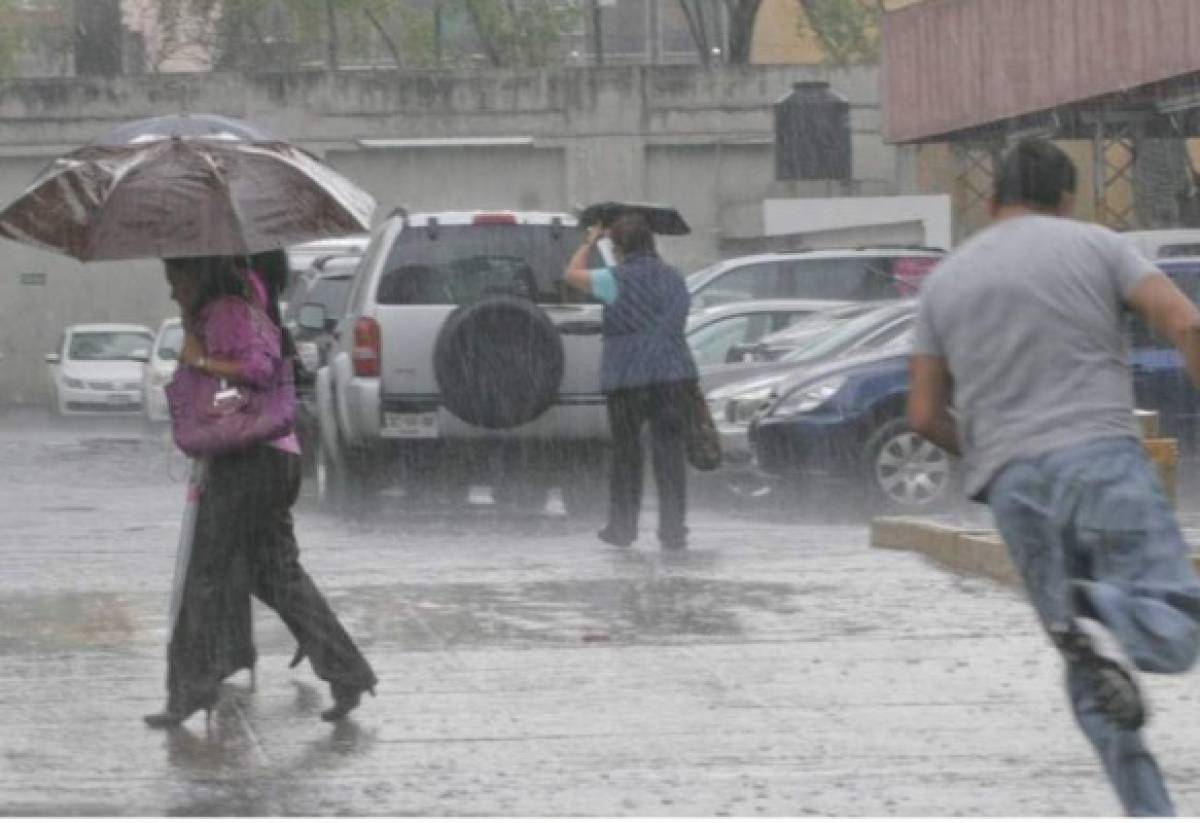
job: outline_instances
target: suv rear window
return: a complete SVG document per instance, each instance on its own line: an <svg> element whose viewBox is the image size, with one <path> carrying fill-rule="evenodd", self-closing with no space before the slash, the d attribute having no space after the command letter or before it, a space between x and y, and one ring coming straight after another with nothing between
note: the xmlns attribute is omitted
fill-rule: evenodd
<svg viewBox="0 0 1200 823"><path fill-rule="evenodd" d="M572 254L582 241L584 232L576 227L515 225L438 226L432 234L422 226L400 232L390 252L377 288L376 301L383 305L464 305L495 295L515 296L544 304L596 302L563 283L563 272ZM604 265L597 256L591 263L595 268Z"/></svg>

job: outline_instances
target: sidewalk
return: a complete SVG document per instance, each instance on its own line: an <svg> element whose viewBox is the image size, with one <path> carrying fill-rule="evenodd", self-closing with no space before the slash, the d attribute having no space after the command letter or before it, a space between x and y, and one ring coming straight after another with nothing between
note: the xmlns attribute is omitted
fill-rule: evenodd
<svg viewBox="0 0 1200 823"><path fill-rule="evenodd" d="M259 614L260 690L251 695L235 677L208 737L198 716L171 736L147 731L137 719L162 701L165 590L73 591L5 596L0 612L0 701L5 707L0 809L7 814L391 815L1103 815L1118 811L1058 692L1058 663L1037 637L1029 609L1004 589L941 572L915 556L867 550L865 530L703 522L706 537L686 560L667 564L651 552L599 550L584 534L532 537L521 548L450 545L397 537L385 572L379 550L336 546L307 552L310 566L380 672L380 694L336 730L315 717L329 697L308 670L287 671L291 642L271 615ZM1200 808L1200 781L1192 768L1199 710L1185 679L1153 689L1160 718L1151 731L1184 812ZM385 583L348 583L347 567L370 564ZM330 524L303 519L300 533L318 534Z"/></svg>
<svg viewBox="0 0 1200 823"><path fill-rule="evenodd" d="M1039 635L1031 609L1010 589L941 569L916 554L870 549L867 529L698 512L693 521L693 549L678 559L661 556L650 540L627 552L601 547L588 529L561 518L500 517L485 510L414 515L383 499L381 519L345 522L303 509L297 514L303 559L380 674L379 693L338 728L317 719L330 697L306 664L289 672L292 640L270 612L258 611L259 691L251 694L241 673L227 687L210 736L200 715L172 735L147 730L139 718L163 702L166 607L182 488L160 471L159 458L129 443L38 444L0 438L0 459L19 467L0 487L0 677L0 813L24 815L743 815L1113 815L1120 811L1060 692L1059 662ZM1195 767L1200 709L1191 677L1151 679L1151 737L1183 814L1200 812L1200 774Z"/></svg>

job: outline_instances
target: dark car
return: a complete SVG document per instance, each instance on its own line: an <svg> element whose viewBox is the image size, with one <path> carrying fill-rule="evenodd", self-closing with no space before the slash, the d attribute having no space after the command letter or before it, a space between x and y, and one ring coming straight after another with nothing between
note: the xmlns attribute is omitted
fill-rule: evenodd
<svg viewBox="0 0 1200 823"><path fill-rule="evenodd" d="M780 386L770 407L751 425L750 438L758 469L770 477L811 483L815 477L858 485L875 503L899 510L925 510L943 503L955 487L954 465L945 453L910 430L905 417L908 388L908 354L886 352L877 356L835 363ZM1182 458L1192 461L1200 454L1196 427L1200 406L1179 354L1171 345L1150 332L1140 320L1130 314L1131 358L1135 405L1158 412L1163 436L1178 438ZM1170 259L1157 264L1194 300L1200 295L1200 259Z"/></svg>

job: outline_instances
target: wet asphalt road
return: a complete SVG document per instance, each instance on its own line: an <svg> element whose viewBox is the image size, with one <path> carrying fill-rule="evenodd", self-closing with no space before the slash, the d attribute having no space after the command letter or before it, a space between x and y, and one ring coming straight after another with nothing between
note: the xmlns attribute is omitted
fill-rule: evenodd
<svg viewBox="0 0 1200 823"><path fill-rule="evenodd" d="M693 517L693 549L679 557L661 556L651 540L623 552L594 541L595 526L556 514L502 515L483 503L464 511L411 510L387 495L374 515L343 519L302 504L296 515L303 560L380 674L378 696L337 727L316 716L331 700L307 666L286 669L294 644L270 611L258 607L255 631L260 653L257 692L240 673L227 684L210 733L199 715L172 734L144 729L139 716L162 706L168 594L183 493L184 464L167 447L164 435L133 423L52 423L37 414L0 416L0 814L129 815L1105 815L1119 812L1091 753L1073 726L1059 689L1059 664L1037 634L1031 612L1017 596L990 583L957 577L912 555L870 550L863 524L748 510L698 510ZM1191 676L1150 682L1157 719L1149 729L1182 813L1200 813L1200 692Z"/></svg>

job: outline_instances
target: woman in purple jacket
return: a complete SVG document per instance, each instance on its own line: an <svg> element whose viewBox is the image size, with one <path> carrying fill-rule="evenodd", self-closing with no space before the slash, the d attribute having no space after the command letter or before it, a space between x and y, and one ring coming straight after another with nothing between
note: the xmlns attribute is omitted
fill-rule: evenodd
<svg viewBox="0 0 1200 823"><path fill-rule="evenodd" d="M199 501L193 545L181 602L168 648L168 696L166 710L143 718L154 729L178 726L199 708L211 714L223 679L253 662L249 604L250 593L277 612L300 644L297 659L307 655L317 675L330 683L334 704L321 717L336 722L358 706L363 691L373 691L377 678L300 563L290 510L298 495L301 475L299 448L294 433L243 450L210 457L206 482ZM166 271L173 298L179 305L187 337L179 358L180 378L193 369L228 380L232 384L262 388L273 384L282 369L292 368L284 353L287 339L278 324L277 298L263 278L237 266L233 258L205 257L166 260Z"/></svg>

